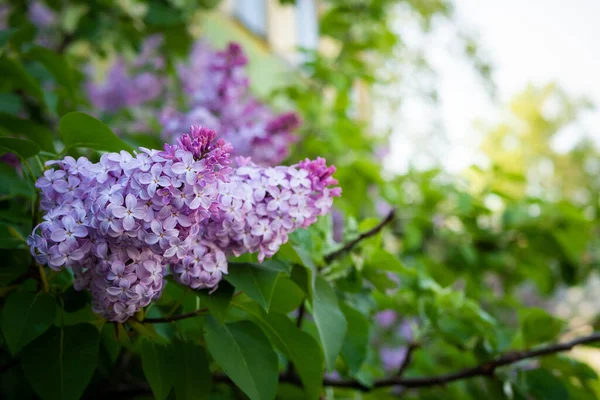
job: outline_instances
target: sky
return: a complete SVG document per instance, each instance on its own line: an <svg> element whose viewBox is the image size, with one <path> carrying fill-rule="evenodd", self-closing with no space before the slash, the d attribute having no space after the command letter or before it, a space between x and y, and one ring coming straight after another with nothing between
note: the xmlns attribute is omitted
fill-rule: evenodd
<svg viewBox="0 0 600 400"><path fill-rule="evenodd" d="M437 87L440 96L441 120L447 140L436 145L444 152L439 162L449 170L459 171L481 158L477 151L482 135L473 127L476 120L493 121L500 117L498 105L504 104L530 83L541 84L556 82L573 96L585 96L600 106L600 22L600 0L505 0L501 1L483 0L455 0L457 25L469 27L470 33L475 33L484 52L494 67L493 78L497 86L498 104L494 105L485 91L480 80L464 58L459 55L442 28L428 47L427 54L438 75ZM424 145L413 140L420 130L425 129L427 111L407 104L407 120L402 131L395 132L391 144L391 153L386 161L389 168L396 171L405 170L416 146ZM596 110L583 115L582 129L569 130L560 135L557 145L561 150L568 150L583 132L600 142L600 112Z"/></svg>

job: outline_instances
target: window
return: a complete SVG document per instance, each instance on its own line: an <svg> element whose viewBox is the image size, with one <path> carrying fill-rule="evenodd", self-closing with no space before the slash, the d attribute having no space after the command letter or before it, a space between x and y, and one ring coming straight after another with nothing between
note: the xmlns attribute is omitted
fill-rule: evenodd
<svg viewBox="0 0 600 400"><path fill-rule="evenodd" d="M266 36L267 31L266 0L236 0L235 14L239 19L249 30L258 35L262 36Z"/></svg>
<svg viewBox="0 0 600 400"><path fill-rule="evenodd" d="M297 18L297 46L304 49L314 50L317 49L319 37L318 32L318 25L317 12L315 0L296 0ZM300 61L303 62L308 61L306 54L300 53Z"/></svg>

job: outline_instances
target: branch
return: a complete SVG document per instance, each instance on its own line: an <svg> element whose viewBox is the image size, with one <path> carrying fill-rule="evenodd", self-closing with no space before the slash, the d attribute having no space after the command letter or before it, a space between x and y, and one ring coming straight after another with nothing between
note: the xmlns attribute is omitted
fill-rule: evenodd
<svg viewBox="0 0 600 400"><path fill-rule="evenodd" d="M207 308L203 308L195 311L190 312L178 315L159 318L146 318L139 322L144 323L167 323L180 320L194 317L205 313L210 310ZM233 294L232 298L236 297L243 293L243 291L240 291Z"/></svg>
<svg viewBox="0 0 600 400"><path fill-rule="evenodd" d="M324 258L325 262L328 264L335 259L349 251L353 248L364 239L371 237L377 234L382 230L384 226L392 222L396 215L396 208L393 208L383 220L376 226L370 230L361 234L356 238L352 240L347 243L341 248L328 254Z"/></svg>
<svg viewBox="0 0 600 400"><path fill-rule="evenodd" d="M373 385L369 387L354 379L342 379L324 378L322 386L354 389L366 392L379 388L398 386L406 388L418 388L435 386L480 376L492 376L496 368L516 363L523 360L553 354L570 350L576 346L589 343L600 342L600 332L567 342L552 345L528 351L515 351L507 353L479 366L464 369L454 373L428 377L404 378L398 375L375 381ZM120 388L112 388L103 394L115 394L115 398L150 393L150 386L145 383L140 385ZM302 387L302 383L297 375L281 374L279 378L279 383L287 383ZM220 374L212 375L212 382L217 383L234 384L228 376Z"/></svg>
<svg viewBox="0 0 600 400"><path fill-rule="evenodd" d="M184 319L191 318L204 313L208 312L208 308L204 308L195 311L182 314L169 317L155 318L146 318L141 321L143 323L167 323Z"/></svg>
<svg viewBox="0 0 600 400"><path fill-rule="evenodd" d="M419 343L414 342L410 342L408 346L406 355L403 361L398 370L397 375L401 377L409 366L412 360L412 356L414 351L420 347Z"/></svg>
<svg viewBox="0 0 600 400"><path fill-rule="evenodd" d="M513 351L500 356L486 363L473 367L464 369L453 373L429 377L403 378L400 376L396 376L375 381L374 385L370 388L365 386L356 380L336 380L324 379L324 386L353 388L364 391L368 391L372 389L393 386L401 386L407 388L415 388L436 386L445 384L460 380L481 376L491 376L497 368L516 363L523 360L549 355L570 350L576 346L600 341L600 333L596 333L591 335L579 338L568 342L555 344L527 351Z"/></svg>

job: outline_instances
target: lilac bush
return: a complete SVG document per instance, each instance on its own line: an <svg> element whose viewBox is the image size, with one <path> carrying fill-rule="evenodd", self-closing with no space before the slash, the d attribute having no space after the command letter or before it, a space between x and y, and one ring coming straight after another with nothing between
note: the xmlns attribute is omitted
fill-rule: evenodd
<svg viewBox="0 0 600 400"><path fill-rule="evenodd" d="M332 176L335 168L326 166L324 159L307 160L290 167L262 168L247 159L239 158L235 169L230 168L232 145L223 139L217 139L215 131L192 125L189 134L180 136L174 145L165 144L163 151L140 148L140 152L133 155L125 151L103 154L97 164L84 157L77 159L70 157L46 163L50 167L36 183L42 194L40 207L45 213L43 220L34 230L28 241L36 261L55 270L69 268L75 275L75 289L91 291L93 298L93 309L109 320L123 322L160 295L168 265L177 282L195 289L214 289L228 270L226 254L258 253L260 261L273 255L295 229L307 227L331 209L333 197L341 195Z"/></svg>

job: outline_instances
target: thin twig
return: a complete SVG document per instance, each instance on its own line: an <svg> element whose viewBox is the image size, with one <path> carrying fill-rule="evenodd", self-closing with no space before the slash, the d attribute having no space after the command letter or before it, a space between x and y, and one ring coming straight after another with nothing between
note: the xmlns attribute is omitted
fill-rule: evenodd
<svg viewBox="0 0 600 400"><path fill-rule="evenodd" d="M302 326L303 320L305 313L305 305L304 300L303 300L299 307L298 312L296 323L297 328L301 328Z"/></svg>
<svg viewBox="0 0 600 400"><path fill-rule="evenodd" d="M146 318L139 322L144 323L167 323L180 320L194 317L205 313L209 311L207 307L190 312L173 316L169 316L160 318ZM232 295L232 299L242 294L244 291L240 291Z"/></svg>
<svg viewBox="0 0 600 400"><path fill-rule="evenodd" d="M158 318L145 318L141 323L167 323L180 320L189 318L197 316L202 314L208 312L208 308L204 308L198 310L186 313L168 317Z"/></svg>
<svg viewBox="0 0 600 400"><path fill-rule="evenodd" d="M371 237L377 234L382 230L384 226L392 222L395 217L397 209L393 208L383 220L376 226L370 230L361 234L356 238L352 240L347 243L341 248L328 254L324 258L325 262L328 264L335 259L349 251L353 248L364 239Z"/></svg>
<svg viewBox="0 0 600 400"><path fill-rule="evenodd" d="M403 361L398 370L397 375L401 377L409 366L412 361L412 356L414 351L420 347L419 343L413 342L412 342L408 344L406 355Z"/></svg>

